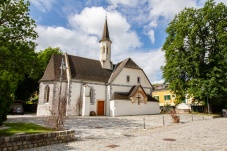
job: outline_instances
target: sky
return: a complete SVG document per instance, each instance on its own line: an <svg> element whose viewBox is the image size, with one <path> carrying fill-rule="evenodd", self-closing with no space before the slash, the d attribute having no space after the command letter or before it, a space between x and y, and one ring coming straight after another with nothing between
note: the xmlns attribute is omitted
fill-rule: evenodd
<svg viewBox="0 0 227 151"><path fill-rule="evenodd" d="M36 41L37 44L36 51L44 50L49 47L55 48L58 47L65 53L65 52L69 54L99 60L99 41L102 35L105 18L107 17L109 32L112 43L111 54L112 52L111 61L115 64L129 57L133 59L144 71L152 84L163 83L162 73L160 68L165 65L164 52L161 50L167 36L165 31L174 16L184 9L186 7L200 8L204 6L205 0L30 0L30 16L35 20L37 25L36 30L39 36ZM227 6L227 0L215 0L216 3L223 2Z"/></svg>

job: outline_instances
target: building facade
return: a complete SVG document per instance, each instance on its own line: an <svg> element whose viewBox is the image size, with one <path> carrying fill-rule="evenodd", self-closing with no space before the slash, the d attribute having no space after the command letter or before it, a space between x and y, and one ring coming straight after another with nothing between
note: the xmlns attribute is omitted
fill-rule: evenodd
<svg viewBox="0 0 227 151"><path fill-rule="evenodd" d="M152 94L152 95L155 99L159 101L159 104L162 109L165 106L175 106L176 96L175 94L171 93L172 92L168 89L168 85L162 84L156 84L154 87L155 89L153 93Z"/></svg>
<svg viewBox="0 0 227 151"><path fill-rule="evenodd" d="M144 72L130 57L114 65L111 60L111 46L112 42L110 39L108 28L107 19L105 21L102 38L99 42L100 44L100 60L95 60L66 54L62 55L53 55L40 82L39 100L37 112L37 115L48 115L52 114L53 110L57 110L61 109L65 115L78 115L87 116L94 114L101 116L103 115L110 116L132 115L151 114L155 114L159 113L159 102L151 96L154 88Z"/></svg>

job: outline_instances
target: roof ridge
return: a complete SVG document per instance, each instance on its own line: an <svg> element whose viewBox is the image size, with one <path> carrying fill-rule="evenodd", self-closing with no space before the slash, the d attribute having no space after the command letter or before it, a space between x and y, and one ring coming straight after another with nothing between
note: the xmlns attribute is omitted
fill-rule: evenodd
<svg viewBox="0 0 227 151"><path fill-rule="evenodd" d="M91 60L98 61L100 60L89 58L84 57L73 55L67 55L71 57L76 57L86 59Z"/></svg>

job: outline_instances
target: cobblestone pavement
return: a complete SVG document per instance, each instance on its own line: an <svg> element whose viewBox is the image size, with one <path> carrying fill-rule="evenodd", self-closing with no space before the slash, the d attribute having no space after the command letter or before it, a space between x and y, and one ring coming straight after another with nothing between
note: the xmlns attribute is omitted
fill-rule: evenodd
<svg viewBox="0 0 227 151"><path fill-rule="evenodd" d="M152 151L150 150L159 151L206 151L227 151L227 118L214 118L208 116L185 114L180 115L181 122L177 124L172 123L171 116L166 114L160 115L133 116L113 117L71 117L66 120L66 128L76 130L76 134L77 140L73 142L52 145L50 146L45 146L37 148L29 149L26 151L61 150L80 150L84 151L88 150L97 151L111 150L124 151L130 150L131 151L136 151L140 150L145 151ZM46 117L28 116L8 116L8 122L30 122L40 124L44 124L46 120ZM145 120L145 129L144 129L144 118Z"/></svg>

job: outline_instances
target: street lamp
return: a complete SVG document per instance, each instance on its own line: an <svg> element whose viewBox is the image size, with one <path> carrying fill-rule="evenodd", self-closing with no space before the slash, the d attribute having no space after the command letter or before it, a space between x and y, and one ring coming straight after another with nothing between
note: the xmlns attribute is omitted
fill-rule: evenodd
<svg viewBox="0 0 227 151"><path fill-rule="evenodd" d="M60 82L59 95L58 108L58 112L59 110L60 105L61 93L62 82L62 78L63 70L67 69L66 68L66 64L65 66L64 58L62 58L60 69Z"/></svg>
<svg viewBox="0 0 227 151"><path fill-rule="evenodd" d="M60 114L64 114L62 112L61 106L60 108L61 104L61 92L62 82L62 78L63 70L67 69L66 68L66 66L64 62L64 59L62 58L60 69L60 79L58 80L60 80L59 95L58 101L58 105L57 110L58 108L57 113L57 129L60 130L61 129L62 119L63 115Z"/></svg>

